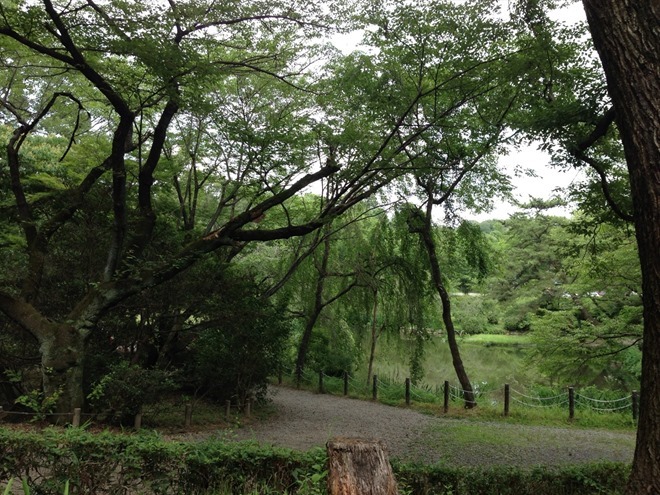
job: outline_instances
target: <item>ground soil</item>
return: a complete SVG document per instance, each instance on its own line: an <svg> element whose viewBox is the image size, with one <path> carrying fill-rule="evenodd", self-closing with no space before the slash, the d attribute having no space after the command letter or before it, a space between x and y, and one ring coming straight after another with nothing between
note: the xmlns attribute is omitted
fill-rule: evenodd
<svg viewBox="0 0 660 495"><path fill-rule="evenodd" d="M407 461L430 464L443 463L453 466L487 466L502 465L529 467L540 465L549 466L602 461L631 462L635 443L635 432L519 425L502 422L481 422L430 416L407 408L389 406L375 402L322 394L282 387L273 387L270 394L275 412L265 420L252 422L248 425L230 430L217 430L174 435L179 440L200 440L215 436L235 440L253 440L260 443L281 446L304 451L314 447L323 447L329 439L337 436L379 439L387 445L391 457Z"/></svg>

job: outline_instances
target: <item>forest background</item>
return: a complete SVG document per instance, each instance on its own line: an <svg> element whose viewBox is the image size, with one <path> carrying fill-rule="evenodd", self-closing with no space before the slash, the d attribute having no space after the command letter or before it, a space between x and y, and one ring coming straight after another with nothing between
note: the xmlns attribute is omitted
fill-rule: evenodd
<svg viewBox="0 0 660 495"><path fill-rule="evenodd" d="M630 389L641 379L642 292L626 160L602 68L584 24L564 24L547 15L555 2L516 2L504 13L497 2L480 1L407 5L333 2L317 7L301 3L275 2L220 6L213 2L154 3L45 2L4 1L0 10L1 62L0 134L6 145L0 168L1 357L3 401L68 412L82 404L126 414L115 401L127 398L121 384L137 385L144 401L168 388L222 400L261 392L273 370L292 370L299 378L307 367L337 374L366 362L369 376L380 339L400 340L414 381L423 380L422 358L426 343L441 331L445 335L468 408L473 406L472 384L460 358L457 336L474 333L522 333L530 335L537 361L552 384L587 383ZM511 173L498 158L510 148L538 142L559 169L583 168L585 178L564 190L565 198L548 201L533 198L508 220L477 223L464 220L466 213L488 212L496 198L511 197ZM331 32L364 29L363 49L344 55L325 40ZM570 218L550 216L544 211L564 200L576 208Z"/></svg>

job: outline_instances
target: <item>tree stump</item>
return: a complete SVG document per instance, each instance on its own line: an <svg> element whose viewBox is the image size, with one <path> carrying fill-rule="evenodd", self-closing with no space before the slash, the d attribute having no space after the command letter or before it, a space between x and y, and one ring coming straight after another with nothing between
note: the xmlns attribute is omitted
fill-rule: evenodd
<svg viewBox="0 0 660 495"><path fill-rule="evenodd" d="M339 437L328 441L327 448L329 462L328 485L328 495L398 495L397 485L389 462L384 444L380 441L363 439Z"/></svg>

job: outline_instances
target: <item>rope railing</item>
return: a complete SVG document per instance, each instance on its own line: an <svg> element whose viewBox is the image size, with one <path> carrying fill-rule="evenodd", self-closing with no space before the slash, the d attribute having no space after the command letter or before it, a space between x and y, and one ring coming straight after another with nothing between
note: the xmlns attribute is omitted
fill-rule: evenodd
<svg viewBox="0 0 660 495"><path fill-rule="evenodd" d="M521 401L515 397L511 397L511 400L526 407L537 408L550 408L557 407L568 404L568 398L565 397L564 400L550 404L536 404L529 402Z"/></svg>
<svg viewBox="0 0 660 495"><path fill-rule="evenodd" d="M443 386L433 388L414 386L407 377L404 383L391 377L381 378L375 373L367 384L364 379L347 373L343 378L317 371L320 391L326 393L324 382L337 393L339 384L343 382L344 395L348 395L350 391L358 396L371 395L372 400L400 400L404 398L407 406L414 400L421 403L437 403L438 399L441 401L444 392L444 409L446 413L450 402L464 402L469 393L473 394L475 403L487 400L492 407L504 402L504 415L508 416L510 404L514 402L517 406L535 409L564 408L568 405L570 420L574 417L576 407L581 410L589 409L598 412L622 412L626 410L632 410L633 419L636 420L638 415L638 397L636 392L628 396L609 400L593 398L576 392L570 386L567 392L548 396L542 395L532 395L505 385L504 391L490 387L487 382L479 382L473 385L473 390L469 391L446 381ZM306 370L303 374L306 383L314 383L313 373Z"/></svg>
<svg viewBox="0 0 660 495"><path fill-rule="evenodd" d="M532 400L542 401L555 401L559 399L566 398L566 394L560 394L553 396L549 397L531 396L525 394L514 389L511 389L511 393L512 392L521 397Z"/></svg>
<svg viewBox="0 0 660 495"><path fill-rule="evenodd" d="M591 398L581 394L575 394L576 403L591 410L598 412L615 412L629 409L635 407L635 400L634 393L626 397L611 400ZM614 405L622 403L624 404L617 406Z"/></svg>
<svg viewBox="0 0 660 495"><path fill-rule="evenodd" d="M528 395L514 389L510 389L511 392L517 396L511 396L511 400L526 407L536 408L538 409L547 408L560 407L569 403L569 397L565 394L560 394L548 397L534 396Z"/></svg>
<svg viewBox="0 0 660 495"><path fill-rule="evenodd" d="M598 403L616 403L624 401L631 401L632 399L632 395L618 399L610 400L604 400L592 398L576 393L575 395L577 399L578 398L589 401L589 402Z"/></svg>

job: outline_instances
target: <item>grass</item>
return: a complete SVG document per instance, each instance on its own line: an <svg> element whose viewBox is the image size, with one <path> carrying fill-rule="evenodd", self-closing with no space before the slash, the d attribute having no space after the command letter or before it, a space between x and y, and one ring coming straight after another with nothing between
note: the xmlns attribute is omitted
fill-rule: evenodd
<svg viewBox="0 0 660 495"><path fill-rule="evenodd" d="M474 335L468 335L460 338L460 343L491 345L516 346L521 346L532 345L532 341L531 336L520 334L476 334Z"/></svg>
<svg viewBox="0 0 660 495"><path fill-rule="evenodd" d="M530 357L529 337L522 335L497 335L485 334L463 337L459 343L462 360L472 383L487 389L501 389L507 382L513 387L524 390L527 384L549 384ZM434 337L426 343L423 364L424 375L417 386L426 390L434 390L442 386L445 380L456 383L452 360L446 340L441 337ZM403 383L410 374L409 357L412 351L403 344L383 339L379 342L374 365L374 373L381 377L390 381ZM357 378L366 379L366 363L361 363L356 373Z"/></svg>

